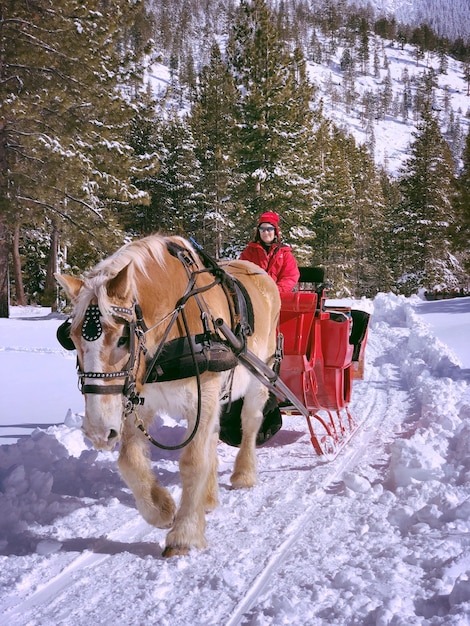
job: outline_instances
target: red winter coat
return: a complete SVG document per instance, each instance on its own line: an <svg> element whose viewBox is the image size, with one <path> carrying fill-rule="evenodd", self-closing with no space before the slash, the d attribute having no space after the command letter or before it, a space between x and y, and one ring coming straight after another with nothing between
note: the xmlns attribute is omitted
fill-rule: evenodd
<svg viewBox="0 0 470 626"><path fill-rule="evenodd" d="M239 259L251 261L266 271L277 284L280 293L291 292L298 281L300 274L296 261L289 246L275 243L270 246L269 254L260 242L250 242L240 255Z"/></svg>

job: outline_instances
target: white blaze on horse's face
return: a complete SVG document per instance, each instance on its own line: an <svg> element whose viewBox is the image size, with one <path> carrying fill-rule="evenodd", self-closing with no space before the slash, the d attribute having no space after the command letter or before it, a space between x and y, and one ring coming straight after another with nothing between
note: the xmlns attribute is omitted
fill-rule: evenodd
<svg viewBox="0 0 470 626"><path fill-rule="evenodd" d="M123 407L123 397L121 393L109 393L105 394L93 393L85 393L85 415L83 423L83 430L86 437L90 439L96 449L112 450L121 438ZM83 372L119 372L125 367L129 357L128 342L123 341L122 325L115 329L107 327L99 338L93 341L88 341L76 334L72 337L78 349L79 361ZM83 383L95 386L124 385L124 378L103 380L92 378L85 378Z"/></svg>

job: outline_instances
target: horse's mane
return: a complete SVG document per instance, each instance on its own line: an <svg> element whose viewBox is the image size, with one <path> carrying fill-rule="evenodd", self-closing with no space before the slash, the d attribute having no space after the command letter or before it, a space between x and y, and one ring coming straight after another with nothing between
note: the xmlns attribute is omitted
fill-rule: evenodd
<svg viewBox="0 0 470 626"><path fill-rule="evenodd" d="M107 284L127 266L128 270L128 280L134 291L136 284L136 274L139 273L148 278L148 268L149 262L155 263L164 271L166 263L165 258L167 251L167 241L173 241L194 252L193 248L188 241L181 237L176 236L166 237L158 233L133 242L127 243L109 257L101 261L93 268L83 275L83 285L76 300L74 310L74 319L76 323L84 317L87 308L92 300L96 299L102 316L110 323L112 316L112 304L107 292ZM132 295L133 299L138 300L135 291Z"/></svg>

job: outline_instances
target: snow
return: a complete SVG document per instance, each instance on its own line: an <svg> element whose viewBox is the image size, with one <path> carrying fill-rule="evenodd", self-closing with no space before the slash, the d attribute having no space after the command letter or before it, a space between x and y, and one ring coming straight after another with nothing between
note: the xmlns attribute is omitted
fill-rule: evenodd
<svg viewBox="0 0 470 626"><path fill-rule="evenodd" d="M48 310L14 307L10 319L0 319L0 372L2 383L0 445L0 624L13 626L113 624L174 626L293 625L465 625L470 619L470 297L430 302L381 293L373 301L361 300L354 305L372 311L364 380L355 380L351 410L362 426L346 448L334 461L325 464L313 452L303 416L286 416L279 435L258 450L259 484L249 491L230 490L229 476L236 449L219 444L220 506L207 517L208 549L172 559L161 558L166 532L149 526L138 514L132 496L120 478L115 464L117 453L94 451L80 431L83 400L76 387L75 354L64 351L55 341L55 332L62 319ZM152 451L154 470L176 500L181 496L176 453ZM178 441L184 426L167 417L157 420L161 432Z"/></svg>

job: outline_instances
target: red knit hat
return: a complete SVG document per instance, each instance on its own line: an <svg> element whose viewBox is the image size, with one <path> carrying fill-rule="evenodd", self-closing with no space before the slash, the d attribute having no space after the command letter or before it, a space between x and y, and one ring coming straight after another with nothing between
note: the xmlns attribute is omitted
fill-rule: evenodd
<svg viewBox="0 0 470 626"><path fill-rule="evenodd" d="M278 228L280 216L279 215L273 212L264 212L260 217L258 221L258 226L262 223L269 223L276 227L276 229Z"/></svg>
<svg viewBox="0 0 470 626"><path fill-rule="evenodd" d="M273 212L264 212L260 217L258 221L258 226L264 223L269 223L275 227L275 234L278 242L280 239L279 222L280 218L279 215Z"/></svg>

